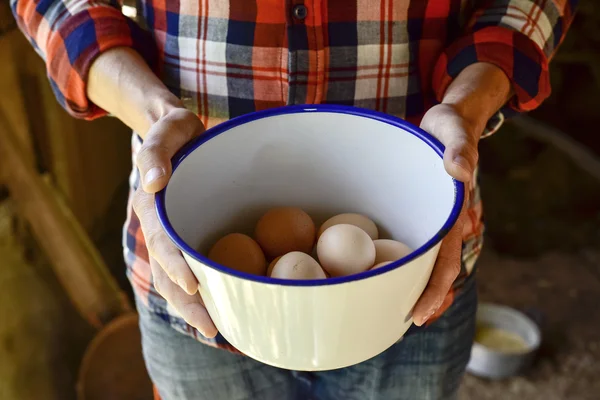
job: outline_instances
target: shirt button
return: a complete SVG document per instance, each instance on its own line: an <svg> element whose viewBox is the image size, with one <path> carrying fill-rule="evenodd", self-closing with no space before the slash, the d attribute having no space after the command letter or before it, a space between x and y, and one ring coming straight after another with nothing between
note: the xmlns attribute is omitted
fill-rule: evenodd
<svg viewBox="0 0 600 400"><path fill-rule="evenodd" d="M293 12L294 17L300 20L304 20L307 16L308 12L306 5L299 4L295 6L294 5Z"/></svg>

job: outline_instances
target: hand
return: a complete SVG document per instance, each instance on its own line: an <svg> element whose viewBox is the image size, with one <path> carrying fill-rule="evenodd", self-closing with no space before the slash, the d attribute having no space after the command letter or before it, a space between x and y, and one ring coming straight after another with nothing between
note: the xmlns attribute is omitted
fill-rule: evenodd
<svg viewBox="0 0 600 400"><path fill-rule="evenodd" d="M487 122L509 99L512 94L511 82L501 69L490 63L476 63L468 66L457 76L446 90L440 104L431 108L422 119L421 127L442 142L446 148L444 154L444 166L449 175L468 185L472 179L478 160L478 143ZM468 190L466 190L465 199L458 220L443 241L428 284L413 310L413 319L416 325L421 326L433 317L437 317L447 309L453 301L450 290L461 269L462 243L462 234L466 218L465 205L468 201Z"/></svg>
<svg viewBox="0 0 600 400"><path fill-rule="evenodd" d="M478 159L477 145L483 129L482 125L471 122L461 115L457 108L451 105L439 104L428 111L422 120L421 127L442 142L446 148L444 155L444 165L447 172L456 179L467 184L471 181ZM428 284L413 310L413 318L416 325L421 326L438 313L444 312L453 299L447 297L452 286L461 269L462 234L465 221L465 205L467 201L467 192L461 213L456 223L444 239L442 244Z"/></svg>
<svg viewBox="0 0 600 400"><path fill-rule="evenodd" d="M143 183L134 196L133 207L139 219L149 253L149 260L155 288L186 322L195 327L206 337L215 337L217 330L205 308L198 291L198 283L182 255L163 230L155 211L154 194L164 188L171 175L171 159L182 146L204 131L204 126L195 114L185 109L180 99L175 96L153 72L139 54L127 47L115 47L100 54L90 67L86 91L88 97L97 106L115 116L144 138L144 142L135 160Z"/></svg>
<svg viewBox="0 0 600 400"><path fill-rule="evenodd" d="M146 134L143 145L137 156L136 163L142 179L142 186L136 191L133 207L139 219L149 253L150 263L155 288L182 317L188 323L196 328L206 337L215 337L217 330L204 306L198 290L198 282L178 249L167 236L159 222L155 209L154 194L165 187L172 173L171 159L182 146L204 131L204 127L195 114L182 108L176 108L171 110L152 125Z"/></svg>

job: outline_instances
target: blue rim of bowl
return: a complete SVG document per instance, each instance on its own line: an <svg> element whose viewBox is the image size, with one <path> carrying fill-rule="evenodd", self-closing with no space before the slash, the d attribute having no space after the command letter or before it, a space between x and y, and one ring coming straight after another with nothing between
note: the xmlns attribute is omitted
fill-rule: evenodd
<svg viewBox="0 0 600 400"><path fill-rule="evenodd" d="M155 203L158 219L168 236L180 250L204 265L223 273L243 279L262 283L289 286L325 286L346 283L360 280L383 274L400 267L421 256L439 243L456 223L462 207L464 196L464 184L453 179L455 190L455 201L449 216L442 227L431 239L408 255L383 267L353 275L316 280L295 280L272 278L244 273L224 266L212 261L187 244L177 233L169 221L166 210L166 188L156 194ZM347 114L371 119L391 125L412 134L431 147L443 159L444 146L436 138L410 123L399 118L382 113L350 106L334 105L294 105L275 108L256 112L233 118L214 127L209 129L203 134L185 145L172 159L172 168L173 174L186 157L202 145L219 135L235 127L260 119L289 114L321 112L330 113Z"/></svg>

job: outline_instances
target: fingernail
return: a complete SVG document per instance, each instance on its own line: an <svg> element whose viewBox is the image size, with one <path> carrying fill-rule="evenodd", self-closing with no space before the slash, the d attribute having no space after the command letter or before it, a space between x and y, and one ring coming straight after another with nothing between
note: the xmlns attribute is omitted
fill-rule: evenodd
<svg viewBox="0 0 600 400"><path fill-rule="evenodd" d="M187 293L189 293L188 286L187 288L187 284L182 278L178 278L177 281L178 285Z"/></svg>
<svg viewBox="0 0 600 400"><path fill-rule="evenodd" d="M471 167L469 163L466 158L459 154L457 154L453 159L453 163L470 172L471 171Z"/></svg>
<svg viewBox="0 0 600 400"><path fill-rule="evenodd" d="M437 310L437 308L433 308L428 312L422 320L421 323L421 325L425 324L435 313Z"/></svg>
<svg viewBox="0 0 600 400"><path fill-rule="evenodd" d="M158 167L154 167L147 171L144 177L144 183L147 185L155 181L165 175L165 172L163 168Z"/></svg>

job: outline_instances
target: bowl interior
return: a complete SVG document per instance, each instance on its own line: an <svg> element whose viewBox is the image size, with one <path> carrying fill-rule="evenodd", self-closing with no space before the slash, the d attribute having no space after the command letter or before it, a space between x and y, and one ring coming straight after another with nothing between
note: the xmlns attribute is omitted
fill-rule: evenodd
<svg viewBox="0 0 600 400"><path fill-rule="evenodd" d="M372 218L385 236L401 241L416 250L414 256L435 245L455 222L462 203L462 185L453 180L444 170L441 145L426 133L400 120L356 109L321 106L309 109L294 107L269 111L235 119L214 128L182 150L174 162L175 170L166 190L157 197L159 216L172 239L185 251L202 262L210 264L202 255L221 236L234 231L251 234L260 215L273 206L299 206L312 215L317 224L340 212L360 212Z"/></svg>

